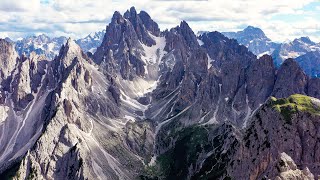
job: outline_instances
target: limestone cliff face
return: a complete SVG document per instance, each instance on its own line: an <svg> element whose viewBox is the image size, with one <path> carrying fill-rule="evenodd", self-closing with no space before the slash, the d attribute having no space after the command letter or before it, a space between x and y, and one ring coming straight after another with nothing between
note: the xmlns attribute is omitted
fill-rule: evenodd
<svg viewBox="0 0 320 180"><path fill-rule="evenodd" d="M42 113L45 108L45 100L48 94L43 88L42 83L43 83L45 74L47 61L43 58L39 56L33 56L30 58L22 57L18 57L15 52L12 45L4 40L1 40L1 62L4 66L1 66L1 86L0 90L1 94L1 101L0 105L2 110L2 119L0 125L1 138L0 139L1 144L0 151L0 173L5 169L21 159L25 152L29 149L39 136L44 123L45 115Z"/></svg>
<svg viewBox="0 0 320 180"><path fill-rule="evenodd" d="M11 73L13 70L17 61L18 56L14 49L13 45L5 40L1 38L0 43L0 50L1 68L1 81L5 80L9 75L10 77Z"/></svg>
<svg viewBox="0 0 320 180"><path fill-rule="evenodd" d="M315 177L306 166L303 170L298 169L297 166L290 156L289 156L285 153L281 153L279 159L277 166L278 167L278 171L280 171L280 174L274 178L278 180L285 179L306 179L311 180L315 178Z"/></svg>
<svg viewBox="0 0 320 180"><path fill-rule="evenodd" d="M112 96L112 92L106 90L111 84L106 78L103 73L99 72L90 62L90 61L82 52L79 46L69 39L67 44L62 48L58 57L52 64L58 66L54 67L59 73L57 78L54 73L52 78L54 82L49 82L55 86L51 93L50 106L48 110L48 120L45 128L41 136L33 147L28 152L21 165L16 177L22 178L26 178L30 177L38 179L46 179L50 178L59 179L93 179L97 178L118 179L130 179L138 175L138 173L143 167L138 155L145 156L152 150L153 138L151 132L153 127L148 123L140 122L136 124L125 124L120 115L120 110Z"/></svg>

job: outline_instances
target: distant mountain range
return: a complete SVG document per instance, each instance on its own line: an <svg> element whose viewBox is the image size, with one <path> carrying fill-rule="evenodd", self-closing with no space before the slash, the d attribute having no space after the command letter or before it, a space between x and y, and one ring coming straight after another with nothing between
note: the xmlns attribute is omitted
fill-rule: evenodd
<svg viewBox="0 0 320 180"><path fill-rule="evenodd" d="M16 41L11 40L10 38L5 38L9 42L14 43L15 49L19 55L26 54L24 55L29 56L31 52L35 51L34 52L39 55L42 54L46 56L47 58L52 59L57 55L59 54L59 51L62 45L66 43L68 38L63 36L59 37L52 37L52 38L44 34L42 34L37 36L32 36L26 37ZM85 37L86 38L79 39L75 41L82 49L85 52L89 52L93 53L97 50L96 49L101 43L103 39L105 32L105 30L97 32L93 33L92 33Z"/></svg>
<svg viewBox="0 0 320 180"><path fill-rule="evenodd" d="M268 38L263 31L259 28L251 26L247 26L244 30L235 32L222 32L222 34L231 39L236 39L240 45L241 44L247 47L251 52L255 54L258 58L265 54L271 55L277 68L287 59L290 58L299 59L298 63L307 74L313 77L320 77L319 63L320 59L319 53L315 53L320 51L320 43L315 43L308 37L303 37L281 43L277 43ZM15 41L15 42L8 38L6 40L15 44L15 48L19 55L25 54L28 57L33 50L37 54L42 54L51 59L58 55L60 47L67 42L67 37L62 36L51 38L43 34L41 35L28 37ZM83 52L89 52L93 55L97 49L97 47L101 45L105 34L105 30L93 33L92 33L85 37L74 41L82 48ZM206 31L200 31L197 35L199 36L205 33L209 33Z"/></svg>
<svg viewBox="0 0 320 180"><path fill-rule="evenodd" d="M251 26L246 27L243 31L233 32L225 32L221 34L223 34L229 38L234 39L235 39L241 44L246 46L249 50L255 54L255 55L260 56L263 54L271 54L277 47L278 49L279 44L272 42L264 33L261 29Z"/></svg>
<svg viewBox="0 0 320 180"><path fill-rule="evenodd" d="M76 43L81 47L84 52L91 52L92 54L95 53L96 49L100 46L103 40L105 34L105 30L104 30L102 31L101 31L89 34L89 35L84 38L76 40Z"/></svg>
<svg viewBox="0 0 320 180"><path fill-rule="evenodd" d="M303 37L295 39L291 41L280 43L276 43L267 37L261 29L252 26L248 26L248 27L241 31L235 32L224 32L223 34L229 38L238 40L236 41L241 44L245 46L252 52L259 57L260 57L264 54L272 55L275 64L278 68L287 58L294 58L298 60L299 64L305 72L309 75L313 77L318 77L320 73L319 67L320 65L319 61L320 57L318 52L320 52L320 43L316 43L312 41L309 37Z"/></svg>

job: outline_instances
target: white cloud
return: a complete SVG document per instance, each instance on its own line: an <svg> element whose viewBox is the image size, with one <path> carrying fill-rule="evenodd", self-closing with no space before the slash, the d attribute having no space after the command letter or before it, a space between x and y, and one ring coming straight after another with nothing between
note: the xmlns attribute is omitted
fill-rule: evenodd
<svg viewBox="0 0 320 180"><path fill-rule="evenodd" d="M315 16L314 13L308 14L302 8L315 0L292 0L270 1L244 0L235 2L234 0L183 1L143 0L59 0L50 0L46 3L40 5L40 0L1 0L0 5L0 10L5 10L9 8L12 12L5 13L0 11L0 32L5 32L15 38L20 37L22 33L24 35L43 32L50 35L64 35L76 38L82 37L91 32L102 30L110 22L113 12L117 10L123 13L132 6L135 6L137 10L144 10L149 13L154 20L159 23L161 29L169 28L177 26L181 20L186 20L195 31L201 30L218 31L233 31L248 25L258 26L264 30L268 36L274 40L279 41L290 39L299 35L308 35L316 38L317 31L311 29L319 28L319 19L298 21L294 24L280 19L272 19L274 16L283 14L288 15L293 14L299 14L302 16ZM320 13L315 14L320 16Z"/></svg>
<svg viewBox="0 0 320 180"><path fill-rule="evenodd" d="M12 12L27 11L33 11L38 9L40 4L40 1L38 0L1 0L0 3L0 10L8 12Z"/></svg>

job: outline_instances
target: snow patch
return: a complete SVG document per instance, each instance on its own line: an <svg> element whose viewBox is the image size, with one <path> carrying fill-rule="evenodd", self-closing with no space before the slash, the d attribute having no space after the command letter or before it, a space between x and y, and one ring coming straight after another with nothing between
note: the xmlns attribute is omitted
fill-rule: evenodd
<svg viewBox="0 0 320 180"><path fill-rule="evenodd" d="M204 42L202 40L198 39L197 40L197 41L200 46L204 45Z"/></svg>
<svg viewBox="0 0 320 180"><path fill-rule="evenodd" d="M135 122L135 118L132 116L126 115L123 117L129 121Z"/></svg>
<svg viewBox="0 0 320 180"><path fill-rule="evenodd" d="M257 56L258 59L264 55L270 55L272 53L270 51L266 51L262 53L261 53L258 55Z"/></svg>
<svg viewBox="0 0 320 180"><path fill-rule="evenodd" d="M221 99L220 95L217 103L216 108L213 115L209 121L203 124L203 125L212 124L218 124L218 122L216 118L219 108L218 108L220 104L221 100ZM219 92L221 95L222 89L222 84L219 84Z"/></svg>
<svg viewBox="0 0 320 180"><path fill-rule="evenodd" d="M5 106L0 106L0 125L5 121L8 116L9 107Z"/></svg>
<svg viewBox="0 0 320 180"><path fill-rule="evenodd" d="M155 164L157 157L156 155L153 155L149 163L148 162L148 166L152 166L155 165Z"/></svg>
<svg viewBox="0 0 320 180"><path fill-rule="evenodd" d="M212 63L216 60L213 60L207 53L208 61L208 69L210 69L212 65Z"/></svg>
<svg viewBox="0 0 320 180"><path fill-rule="evenodd" d="M144 55L143 53L142 60L147 64L154 64L159 63L159 62L163 56L166 52L164 50L165 44L166 46L166 41L165 37L157 37L149 33L149 34L155 41L156 43L157 44L150 47L145 45L146 44L141 43L142 46L144 50Z"/></svg>
<svg viewBox="0 0 320 180"><path fill-rule="evenodd" d="M153 91L156 87L158 83L158 80L146 80L138 77L131 81L129 80L120 79L119 82L120 85L124 92L125 90L125 94L131 98L143 97L146 94Z"/></svg>

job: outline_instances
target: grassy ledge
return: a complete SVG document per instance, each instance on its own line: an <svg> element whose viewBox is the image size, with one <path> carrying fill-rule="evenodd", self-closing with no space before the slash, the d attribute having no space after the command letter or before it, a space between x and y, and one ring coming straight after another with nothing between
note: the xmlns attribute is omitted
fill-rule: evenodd
<svg viewBox="0 0 320 180"><path fill-rule="evenodd" d="M312 97L307 96L299 94L295 94L287 98L282 98L278 99L272 96L269 105L270 106L276 110L281 113L281 114L288 123L291 123L291 119L293 114L295 114L299 112L307 112L316 115L320 115L320 106L315 103Z"/></svg>

